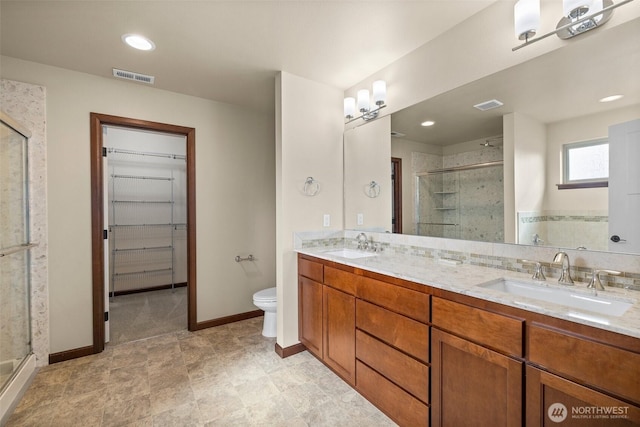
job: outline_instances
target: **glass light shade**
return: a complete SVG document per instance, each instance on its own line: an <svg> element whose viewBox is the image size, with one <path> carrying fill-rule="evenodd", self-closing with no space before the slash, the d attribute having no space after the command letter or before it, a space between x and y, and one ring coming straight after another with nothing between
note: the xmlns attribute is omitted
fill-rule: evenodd
<svg viewBox="0 0 640 427"><path fill-rule="evenodd" d="M378 80L373 82L373 101L375 105L379 106L384 104L386 99L386 82L382 80Z"/></svg>
<svg viewBox="0 0 640 427"><path fill-rule="evenodd" d="M350 118L354 117L355 114L356 102L355 98L351 97L348 97L344 99L344 114L345 118Z"/></svg>
<svg viewBox="0 0 640 427"><path fill-rule="evenodd" d="M571 17L571 12L577 9L585 7L589 7L591 4L591 0L563 0L563 14L567 17Z"/></svg>
<svg viewBox="0 0 640 427"><path fill-rule="evenodd" d="M366 112L370 110L370 104L369 91L365 89L357 91L357 106L359 111L362 112Z"/></svg>
<svg viewBox="0 0 640 427"><path fill-rule="evenodd" d="M540 0L520 0L515 4L514 9L515 35L520 39L524 39L536 33L540 23Z"/></svg>
<svg viewBox="0 0 640 427"><path fill-rule="evenodd" d="M596 14L602 11L603 7L603 0L595 0L591 3L588 14L589 13L591 15ZM598 22L602 19L602 15L599 16L594 18L595 21Z"/></svg>

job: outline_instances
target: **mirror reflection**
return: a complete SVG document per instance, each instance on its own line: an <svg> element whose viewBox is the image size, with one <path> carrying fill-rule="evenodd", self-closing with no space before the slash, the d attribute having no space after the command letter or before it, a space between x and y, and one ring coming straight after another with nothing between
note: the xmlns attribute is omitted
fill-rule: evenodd
<svg viewBox="0 0 640 427"><path fill-rule="evenodd" d="M354 143L354 130L345 131L345 228L392 231L395 225L400 233L475 240L637 253L625 240L612 242L610 225L610 190L606 177L597 183L580 183L563 188L563 145L608 140L610 126L640 119L640 77L634 70L640 69L640 46L637 42L638 24L632 21L609 30L574 40L564 47L392 114L389 127L372 121L356 129L362 129L375 126L389 133L390 152L397 175L378 180L386 197L363 204L366 176L358 177L358 185L349 182L351 170L361 172L368 168L367 176L381 176L373 168L370 143L366 155L357 152L358 147L368 147L365 142ZM624 95L611 102L598 102L609 95ZM616 170L628 167L619 162L610 166ZM388 174L390 165L386 156L383 174ZM390 212L392 217L381 218L377 211ZM638 210L629 214L637 218L640 205ZM625 163L640 164L640 159ZM624 228L620 237L630 230Z"/></svg>

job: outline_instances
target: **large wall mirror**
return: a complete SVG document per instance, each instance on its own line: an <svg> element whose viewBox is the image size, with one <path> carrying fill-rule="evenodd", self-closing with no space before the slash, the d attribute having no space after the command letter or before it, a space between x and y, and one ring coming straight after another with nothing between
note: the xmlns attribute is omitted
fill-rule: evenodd
<svg viewBox="0 0 640 427"><path fill-rule="evenodd" d="M345 132L345 228L391 232L400 223L400 233L492 242L500 242L631 253L640 253L623 239L612 243L609 223L616 206L610 207L610 188L603 184L581 188L559 189L563 179L562 151L564 144L608 140L610 126L640 120L640 21L634 20L611 29L573 39L564 47L402 110ZM604 97L619 94L625 97L613 102L598 102ZM495 108L477 108L473 107L492 100ZM381 186L369 193L367 187L373 180ZM625 170L626 164L610 165L614 170ZM640 158L625 163L640 166ZM426 120L436 122L431 126L421 126ZM401 169L392 169L391 157ZM640 218L639 208L631 217Z"/></svg>

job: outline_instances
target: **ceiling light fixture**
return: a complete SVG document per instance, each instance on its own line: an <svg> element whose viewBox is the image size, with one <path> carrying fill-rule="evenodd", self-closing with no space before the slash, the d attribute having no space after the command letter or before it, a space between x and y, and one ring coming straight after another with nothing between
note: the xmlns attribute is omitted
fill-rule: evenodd
<svg viewBox="0 0 640 427"><path fill-rule="evenodd" d="M537 32L540 24L540 0L519 0L514 7L515 36L520 40L524 40L524 43L513 48L514 51L555 34L562 39L569 39L601 26L610 19L614 9L635 0L622 0L614 4L612 0L563 0L563 16L558 23L555 30L540 36L533 38Z"/></svg>
<svg viewBox="0 0 640 427"><path fill-rule="evenodd" d="M372 92L372 103L370 97L369 90L365 89L357 91L357 99L352 97L348 97L344 99L344 116L348 123L361 118L366 121L374 119L378 116L379 110L385 107L386 93L386 84L384 80L373 81ZM355 118L356 108L362 114L359 116Z"/></svg>
<svg viewBox="0 0 640 427"><path fill-rule="evenodd" d="M434 126L435 122L431 120L428 120L421 123L421 126L426 127Z"/></svg>
<svg viewBox="0 0 640 427"><path fill-rule="evenodd" d="M620 99L623 98L623 95L619 95L619 94L617 95L613 95L601 98L599 101L599 102L603 103L612 102Z"/></svg>
<svg viewBox="0 0 640 427"><path fill-rule="evenodd" d="M139 50L147 51L151 51L155 49L155 44L149 39L141 35L135 34L124 34L121 38L123 42L132 47Z"/></svg>

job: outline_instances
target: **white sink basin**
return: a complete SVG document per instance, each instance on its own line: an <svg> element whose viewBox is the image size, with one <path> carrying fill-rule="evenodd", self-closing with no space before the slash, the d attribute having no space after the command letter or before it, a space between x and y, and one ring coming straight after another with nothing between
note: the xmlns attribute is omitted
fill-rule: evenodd
<svg viewBox="0 0 640 427"><path fill-rule="evenodd" d="M618 317L623 315L634 303L632 300L605 296L600 292L597 296L591 295L587 292L579 292L570 288L564 289L552 288L539 284L530 283L516 280L501 278L478 285L484 288L497 290L509 294L562 305L574 308L581 311L585 310L591 312L605 315ZM528 305L524 302L523 306Z"/></svg>
<svg viewBox="0 0 640 427"><path fill-rule="evenodd" d="M367 252L356 250L343 248L342 249L333 250L325 252L325 254L350 259L355 259L371 257L376 256L376 253Z"/></svg>

